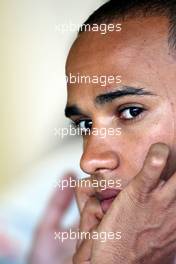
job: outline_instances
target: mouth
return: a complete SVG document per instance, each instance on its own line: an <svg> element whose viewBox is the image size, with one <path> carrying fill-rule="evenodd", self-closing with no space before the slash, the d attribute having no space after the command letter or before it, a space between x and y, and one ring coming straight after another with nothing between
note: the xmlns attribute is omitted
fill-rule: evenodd
<svg viewBox="0 0 176 264"><path fill-rule="evenodd" d="M100 202L101 207L103 212L106 213L114 200L118 195L121 191L121 189L106 189L99 193L96 193L96 196L97 198Z"/></svg>

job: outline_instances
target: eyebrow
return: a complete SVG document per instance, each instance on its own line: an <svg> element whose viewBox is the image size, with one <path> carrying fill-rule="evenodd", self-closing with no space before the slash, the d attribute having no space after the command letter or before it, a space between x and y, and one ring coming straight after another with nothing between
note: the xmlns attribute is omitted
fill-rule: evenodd
<svg viewBox="0 0 176 264"><path fill-rule="evenodd" d="M122 86L121 88L115 91L99 95L95 98L95 104L101 105L106 103L111 102L116 99L121 97L130 96L136 96L153 95L151 96L155 95L155 96L157 95L153 93L149 91L148 91L144 88L137 88L129 86Z"/></svg>
<svg viewBox="0 0 176 264"><path fill-rule="evenodd" d="M137 88L129 86L123 86L120 88L118 88L118 90L102 94L98 95L95 99L95 104L102 105L106 103L112 102L114 100L121 97L130 96L142 96L146 95L155 96L157 95L153 93L149 91L148 91L144 88ZM83 115L83 111L76 105L72 105L70 106L66 106L65 111L65 116L69 118L69 117L74 116Z"/></svg>

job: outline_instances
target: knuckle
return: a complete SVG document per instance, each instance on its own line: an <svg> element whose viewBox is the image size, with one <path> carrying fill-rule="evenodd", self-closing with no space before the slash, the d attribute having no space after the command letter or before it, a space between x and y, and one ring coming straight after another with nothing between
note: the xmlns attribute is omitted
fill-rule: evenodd
<svg viewBox="0 0 176 264"><path fill-rule="evenodd" d="M152 175L149 172L147 168L144 168L139 175L138 180L141 185L141 189L143 189L149 185L147 184L150 184L153 179Z"/></svg>
<svg viewBox="0 0 176 264"><path fill-rule="evenodd" d="M148 188L153 181L153 173L151 173L155 170L154 169L151 165L150 162L147 162L147 164L145 164L138 174L137 173L136 180L138 188L142 189L140 190L145 190L145 188Z"/></svg>
<svg viewBox="0 0 176 264"><path fill-rule="evenodd" d="M153 175L151 173L144 171L143 171L141 175L140 175L138 188L135 189L137 189L136 192L138 189L138 193L140 193L144 195L145 192L147 194L150 188L150 186L154 185L153 184L154 178L153 180Z"/></svg>

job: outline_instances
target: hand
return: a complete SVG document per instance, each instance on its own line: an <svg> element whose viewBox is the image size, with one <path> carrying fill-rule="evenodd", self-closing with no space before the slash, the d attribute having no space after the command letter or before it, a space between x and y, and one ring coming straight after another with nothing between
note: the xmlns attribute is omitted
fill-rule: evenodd
<svg viewBox="0 0 176 264"><path fill-rule="evenodd" d="M80 233L85 232L89 232L91 237L92 232L95 231L103 216L103 213L100 204L97 199L93 196L94 192L93 188L76 187L76 198L81 217L80 220L80 224L79 231ZM76 251L73 258L73 264L90 264L91 256L93 241L92 239L85 239L81 240L77 241ZM90 183L88 186L91 186L91 179L86 178L86 181L89 181ZM78 184L79 187L82 184Z"/></svg>
<svg viewBox="0 0 176 264"><path fill-rule="evenodd" d="M4 226L6 225L1 225L3 226L0 229L0 259L2 258L6 260L6 261L10 260L9 261L13 259L14 260L15 260L19 259L20 255L21 247L20 242L8 234L8 227Z"/></svg>
<svg viewBox="0 0 176 264"><path fill-rule="evenodd" d="M59 189L54 193L51 199L41 222L39 226L35 235L33 246L29 259L28 264L40 264L38 263L46 264L71 264L72 257L75 247L76 241L72 240L65 240L62 244L61 240L55 240L54 237L55 232L61 232L65 231L61 226L61 222L66 210L68 207L73 197L74 192L73 188L68 188L63 190ZM74 176L68 175L64 179Z"/></svg>
<svg viewBox="0 0 176 264"><path fill-rule="evenodd" d="M98 226L98 232L121 232L121 240L113 240L107 239L105 244L99 241L94 241L91 258L91 264L99 264L101 259L101 264L119 264L123 263L128 264L166 264L173 263L173 261L176 249L176 172L167 181L161 180L161 175L166 165L169 154L169 148L164 144L159 143L153 145L150 149L141 171L116 198Z"/></svg>

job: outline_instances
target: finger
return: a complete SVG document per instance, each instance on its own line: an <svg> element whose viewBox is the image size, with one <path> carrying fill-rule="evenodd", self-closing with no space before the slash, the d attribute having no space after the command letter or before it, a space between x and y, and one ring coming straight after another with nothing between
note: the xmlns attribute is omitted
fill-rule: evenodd
<svg viewBox="0 0 176 264"><path fill-rule="evenodd" d="M92 186L91 179L89 178L85 178L80 180L77 182L77 187L75 189L75 194L77 203L80 213L81 213L85 205L88 200L94 193L95 192Z"/></svg>
<svg viewBox="0 0 176 264"><path fill-rule="evenodd" d="M42 226L45 228L51 228L55 230L60 226L62 219L67 209L71 202L74 195L74 189L69 187L68 187L64 189L58 188L57 189L52 196L50 200L44 215L41 225ZM75 179L75 175L72 173L68 173L62 178L65 180L69 180L70 178Z"/></svg>
<svg viewBox="0 0 176 264"><path fill-rule="evenodd" d="M166 182L162 188L162 194L163 198L169 202L169 203L173 201L175 202L176 200L176 173L174 173Z"/></svg>
<svg viewBox="0 0 176 264"><path fill-rule="evenodd" d="M152 191L160 182L161 175L166 165L169 155L169 148L166 144L160 143L156 143L158 144L153 144L150 148L145 160L144 163L143 167L141 171L132 181L132 185L134 189L135 190L139 193L147 194L148 193Z"/></svg>
<svg viewBox="0 0 176 264"><path fill-rule="evenodd" d="M85 239L83 243L82 243L77 251L73 257L73 264L84 264L82 263L87 264L91 262L89 262L91 257L91 252L93 244L93 243L92 239Z"/></svg>
<svg viewBox="0 0 176 264"><path fill-rule="evenodd" d="M97 227L97 225L90 230L88 237L87 234L84 240L83 238L83 241L77 249L76 253L73 258L73 264L84 264L82 263L87 264L85 263L89 264L91 259L91 253L93 244L92 233L96 231Z"/></svg>
<svg viewBox="0 0 176 264"><path fill-rule="evenodd" d="M87 202L81 214L80 225L79 231L82 232L90 232L90 230L99 224L104 215L101 207L99 202L95 197L91 197ZM79 245L83 242L80 240L79 239L77 243L77 247L78 249Z"/></svg>

